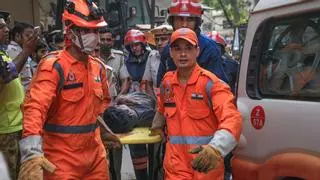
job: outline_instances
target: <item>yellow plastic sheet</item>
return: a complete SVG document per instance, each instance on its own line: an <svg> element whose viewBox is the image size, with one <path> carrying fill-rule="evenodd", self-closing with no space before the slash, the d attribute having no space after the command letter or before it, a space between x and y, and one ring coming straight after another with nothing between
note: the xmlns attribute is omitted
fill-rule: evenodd
<svg viewBox="0 0 320 180"><path fill-rule="evenodd" d="M161 141L161 137L160 135L154 136L149 136L150 132L149 128L147 127L141 127L137 128L134 128L133 131L129 132L130 133L116 134L119 137L122 144L150 144L157 143Z"/></svg>

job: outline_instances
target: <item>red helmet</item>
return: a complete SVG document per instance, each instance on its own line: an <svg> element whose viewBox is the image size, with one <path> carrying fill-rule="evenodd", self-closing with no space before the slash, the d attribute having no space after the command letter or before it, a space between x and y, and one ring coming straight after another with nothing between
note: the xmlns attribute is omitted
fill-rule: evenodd
<svg viewBox="0 0 320 180"><path fill-rule="evenodd" d="M134 43L140 42L144 44L146 44L146 36L145 38L144 33L139 30L133 29L130 30L126 33L124 41L124 45L126 46L130 45Z"/></svg>
<svg viewBox="0 0 320 180"><path fill-rule="evenodd" d="M224 48L226 46L226 42L223 36L222 37L219 33L213 34L211 32L211 37L209 34L209 37L213 39L217 43L223 46Z"/></svg>
<svg viewBox="0 0 320 180"><path fill-rule="evenodd" d="M203 15L203 10L201 5L200 0L172 0L171 4L169 8L169 15L172 16L186 16L201 17L202 13Z"/></svg>
<svg viewBox="0 0 320 180"><path fill-rule="evenodd" d="M103 16L104 10L99 8L92 2L88 0L70 0L68 1L67 1L65 9L63 15L63 20L66 21L70 21L75 25L79 27L90 28L98 28L107 26L107 24L104 20Z"/></svg>

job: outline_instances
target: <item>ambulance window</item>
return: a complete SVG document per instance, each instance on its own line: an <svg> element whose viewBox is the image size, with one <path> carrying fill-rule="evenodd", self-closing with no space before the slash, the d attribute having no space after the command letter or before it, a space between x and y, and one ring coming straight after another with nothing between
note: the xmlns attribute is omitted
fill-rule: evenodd
<svg viewBox="0 0 320 180"><path fill-rule="evenodd" d="M272 31L272 35L269 43L269 50L272 50L276 41L279 37L280 34L287 28L288 28L288 25L280 25L275 27L273 33ZM283 40L285 40L284 38Z"/></svg>
<svg viewBox="0 0 320 180"><path fill-rule="evenodd" d="M319 15L315 16L314 14L311 16L300 16L288 19L272 21L268 26L271 28L266 32L270 33L265 40L266 44L264 48L260 62L259 89L262 97L280 98L301 99L313 99L316 97L320 97L320 20Z"/></svg>

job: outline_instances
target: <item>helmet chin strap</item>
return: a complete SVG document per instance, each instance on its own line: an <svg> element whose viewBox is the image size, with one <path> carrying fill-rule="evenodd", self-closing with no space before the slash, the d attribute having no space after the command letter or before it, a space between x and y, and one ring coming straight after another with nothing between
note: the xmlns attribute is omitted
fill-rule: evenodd
<svg viewBox="0 0 320 180"><path fill-rule="evenodd" d="M79 47L82 53L87 54L89 53L85 52L84 46L83 43L82 38L80 34L81 33L77 33L72 30L71 31L73 34L74 35L78 38L80 45L80 47Z"/></svg>

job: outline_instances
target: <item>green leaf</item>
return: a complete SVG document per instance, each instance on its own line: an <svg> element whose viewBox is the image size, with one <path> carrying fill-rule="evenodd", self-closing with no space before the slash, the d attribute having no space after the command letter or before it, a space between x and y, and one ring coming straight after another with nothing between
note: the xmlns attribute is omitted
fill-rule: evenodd
<svg viewBox="0 0 320 180"><path fill-rule="evenodd" d="M247 0L203 0L203 3L208 6L213 8L216 10L222 10L224 11L224 15L226 18L232 24L230 25L236 26L245 23L247 23L249 17L249 13L248 9L249 9Z"/></svg>

